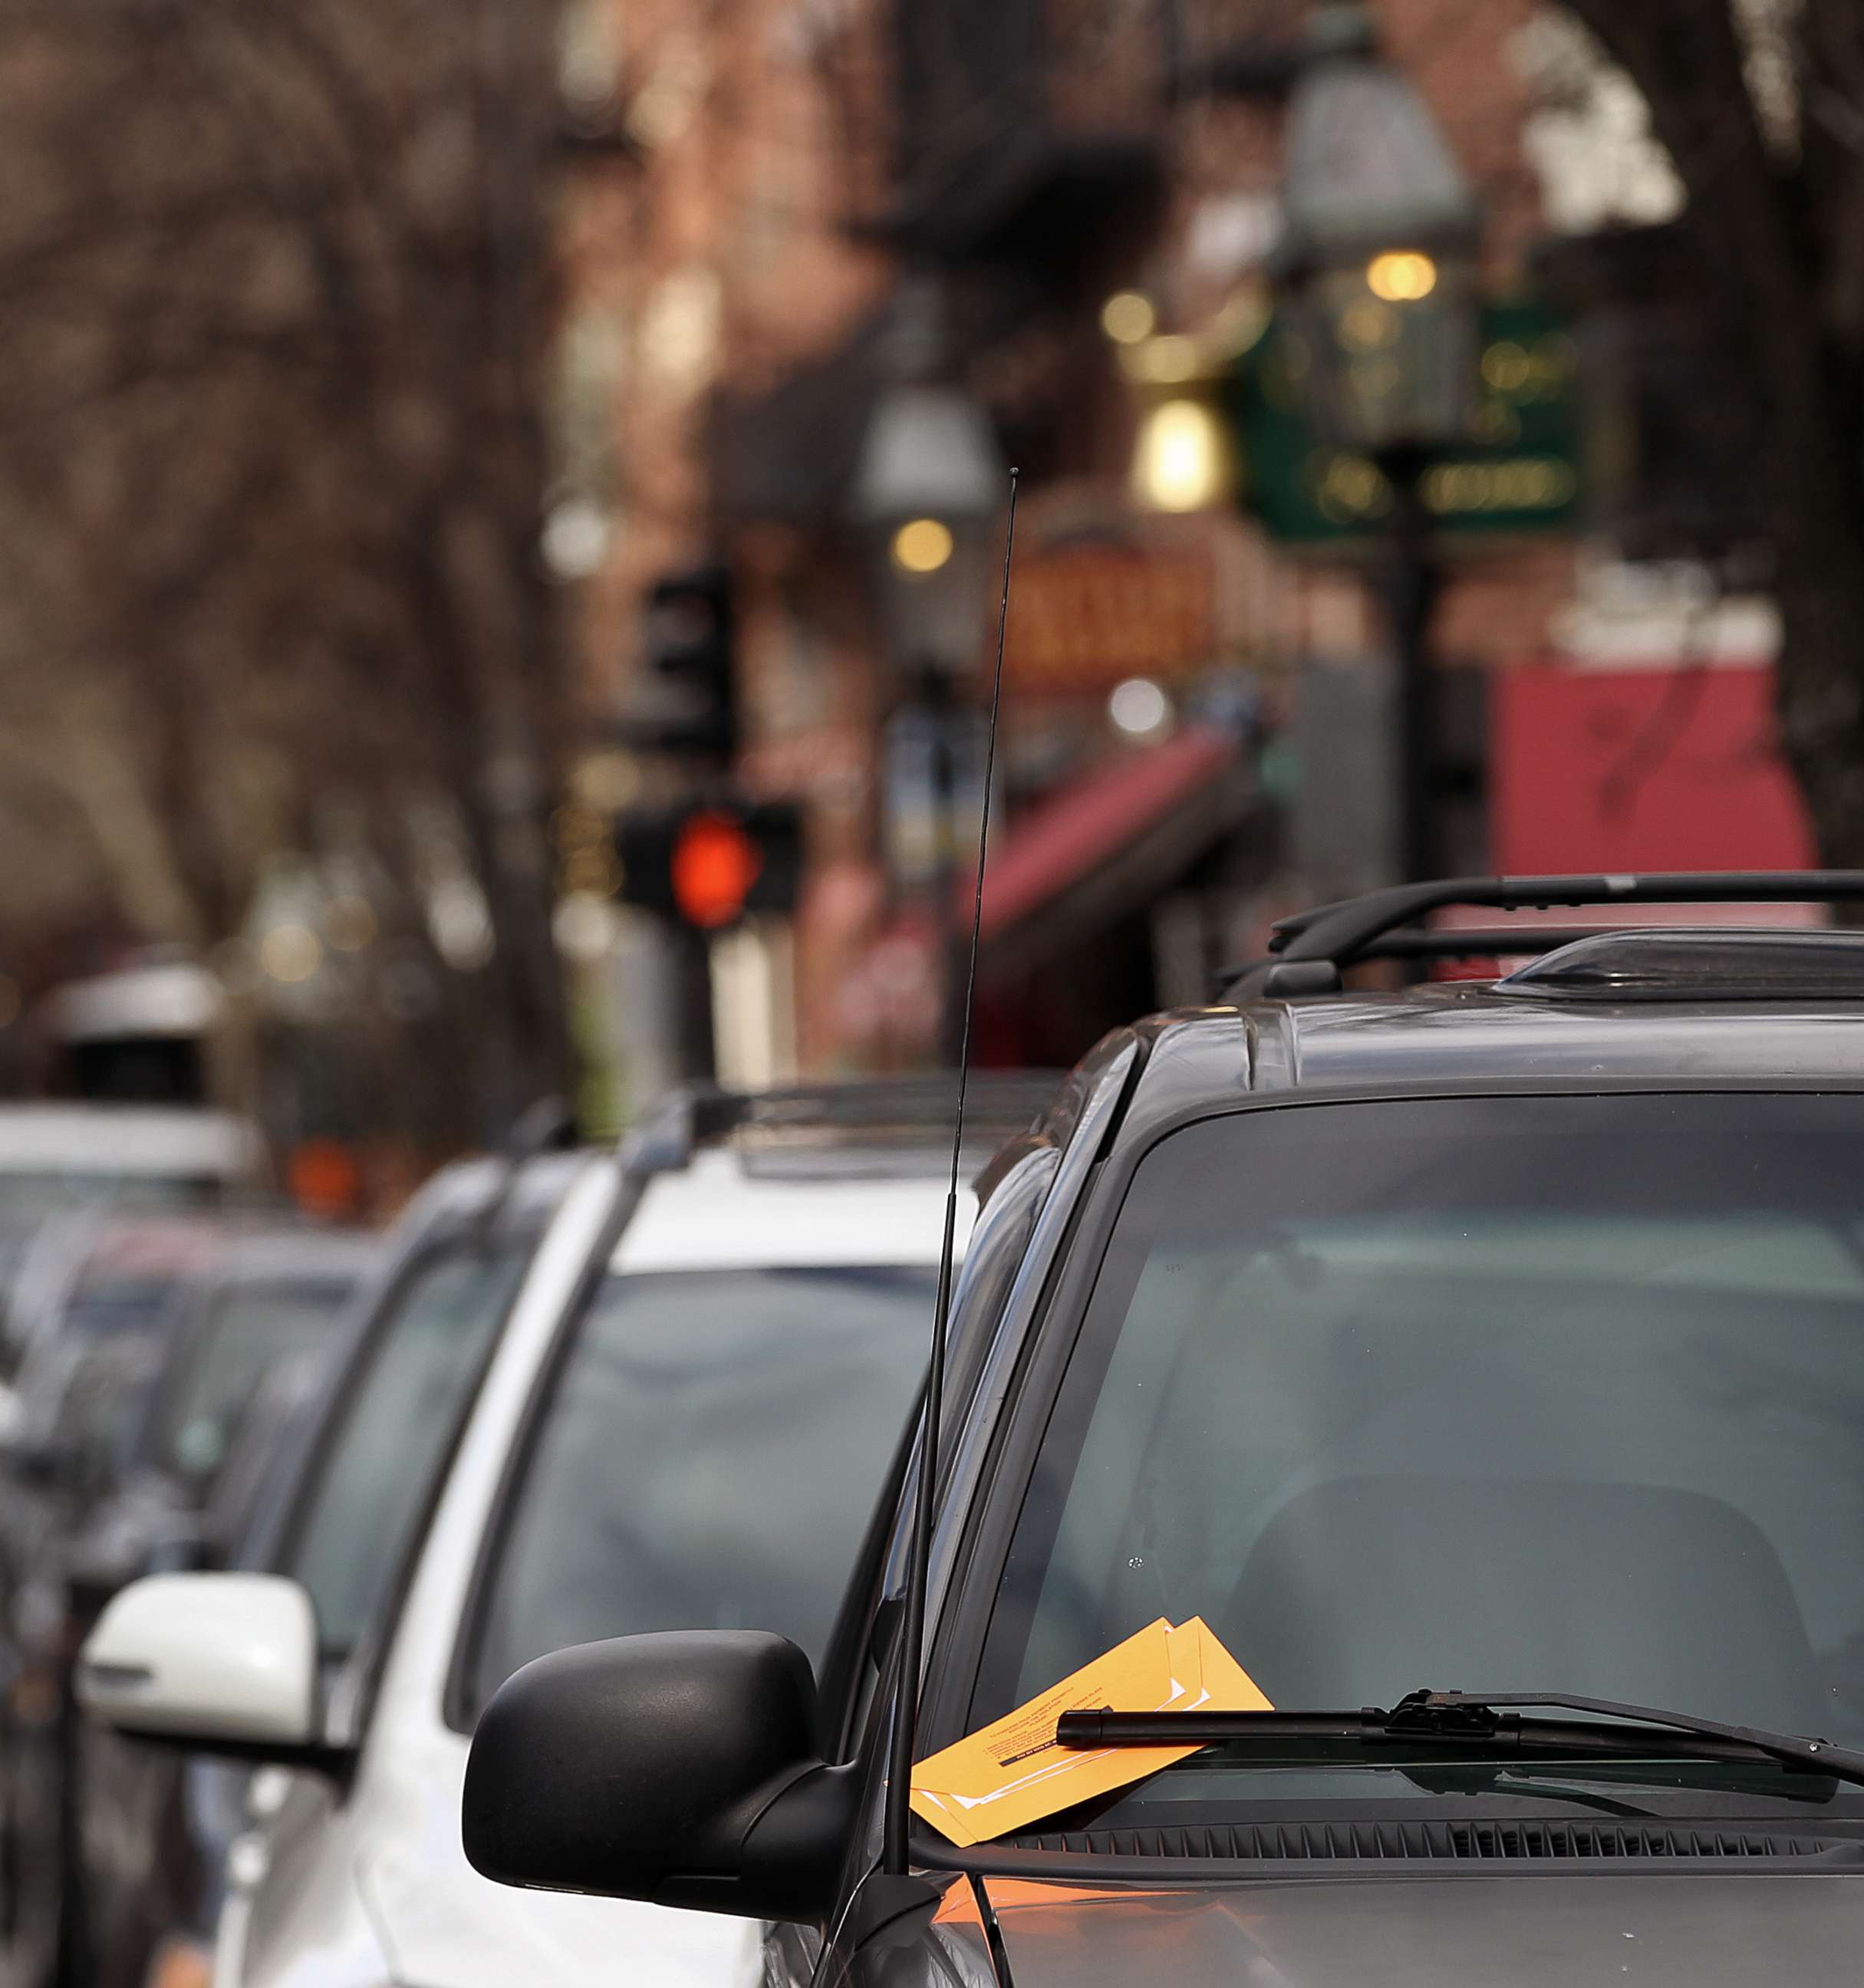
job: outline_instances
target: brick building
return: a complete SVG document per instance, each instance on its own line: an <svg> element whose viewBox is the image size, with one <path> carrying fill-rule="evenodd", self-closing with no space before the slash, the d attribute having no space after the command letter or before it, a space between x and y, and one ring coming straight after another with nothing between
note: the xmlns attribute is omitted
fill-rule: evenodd
<svg viewBox="0 0 1864 1988"><path fill-rule="evenodd" d="M723 562L736 583L743 791L802 803L807 858L794 921L714 943L711 975L724 1067L749 1076L921 1060L935 1048L949 873L928 846L910 759L915 682L887 595L900 578L854 512L864 438L890 380L902 294L936 284L942 376L974 399L1023 479L1017 601L1007 662L1002 878L987 906L983 1040L1000 1058L1066 1057L1128 1007L1192 998L1287 894L1375 878L1389 862L1365 791L1380 784L1384 640L1362 543L1289 547L1274 541L1224 483L1222 429L1153 425L1162 406L1203 407L1263 333L1284 147L1277 72L1302 25L1295 0L756 0L705 10L672 0L573 0L565 17L564 86L603 163L575 176L565 195L560 484L546 539L578 627L593 735L628 712L642 664L641 603L658 576L704 560ZM1535 111L1535 0L1380 0L1383 46L1427 100L1483 203L1484 289L1501 299L1523 292L1544 227L1542 184L1522 144ZM1436 631L1446 698L1446 844L1469 863L1485 860L1483 685L1495 671L1554 653L1574 620L1576 542L1557 532L1455 536ZM598 749L587 793L595 815L679 774ZM663 936L632 925L622 938L621 1006L652 1009L641 990L689 986L649 957ZM950 695L963 708L980 695L993 588L987 559L976 570L973 652ZM584 895L611 888L583 826ZM1161 451L1149 505L1134 482L1149 448Z"/></svg>

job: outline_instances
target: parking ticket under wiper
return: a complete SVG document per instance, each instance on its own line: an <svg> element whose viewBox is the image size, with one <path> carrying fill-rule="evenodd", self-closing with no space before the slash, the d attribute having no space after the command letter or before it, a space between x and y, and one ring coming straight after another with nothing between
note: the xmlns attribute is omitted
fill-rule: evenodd
<svg viewBox="0 0 1864 1988"><path fill-rule="evenodd" d="M911 1794L913 1811L961 1847L1014 1831L1057 1811L1115 1790L1196 1753L1203 1741L1176 1737L1146 1749L1135 1745L1094 1752L1061 1749L1055 1738L1057 1721L1070 1708L1113 1702L1140 1707L1267 1706L1269 1702L1199 1618L1175 1627L1162 1618L994 1723L915 1766Z"/></svg>
<svg viewBox="0 0 1864 1988"><path fill-rule="evenodd" d="M1762 1728L1727 1724L1689 1714L1557 1692L1494 1694L1417 1690L1388 1711L1369 1707L1355 1712L1249 1711L1127 1712L1071 1709L1057 1721L1056 1744L1064 1750L1220 1743L1246 1740L1308 1738L1353 1741L1370 1747L1413 1742L1450 1748L1648 1755L1657 1749L1680 1757L1770 1761L1864 1785L1864 1753ZM1505 1707L1548 1707L1586 1712L1628 1724L1525 1718Z"/></svg>

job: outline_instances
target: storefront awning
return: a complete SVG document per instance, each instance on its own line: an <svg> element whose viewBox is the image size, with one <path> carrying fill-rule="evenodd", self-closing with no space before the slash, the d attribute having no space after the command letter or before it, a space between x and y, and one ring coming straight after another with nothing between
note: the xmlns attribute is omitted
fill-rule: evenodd
<svg viewBox="0 0 1864 1988"><path fill-rule="evenodd" d="M1149 903L1179 883L1194 864L1236 830L1258 805L1255 786L1239 742L1228 735L1196 727L1156 747L1125 752L1096 767L1012 823L990 857L984 885L982 935L986 972L1014 972L1035 965ZM971 888L968 879L959 887L957 915L969 918Z"/></svg>

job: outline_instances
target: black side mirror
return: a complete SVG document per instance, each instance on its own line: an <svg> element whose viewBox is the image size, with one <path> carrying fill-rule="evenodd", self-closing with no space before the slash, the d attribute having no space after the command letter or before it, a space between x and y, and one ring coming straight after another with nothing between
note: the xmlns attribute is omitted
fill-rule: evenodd
<svg viewBox="0 0 1864 1988"><path fill-rule="evenodd" d="M467 1858L484 1876L513 1885L615 1896L759 1919L812 1922L826 1917L854 1826L855 1768L827 1767L814 1750L815 1689L807 1658L786 1638L756 1631L715 1631L647 1635L573 1647L532 1662L505 1682L482 1714L469 1758L462 1802L462 1835Z"/></svg>

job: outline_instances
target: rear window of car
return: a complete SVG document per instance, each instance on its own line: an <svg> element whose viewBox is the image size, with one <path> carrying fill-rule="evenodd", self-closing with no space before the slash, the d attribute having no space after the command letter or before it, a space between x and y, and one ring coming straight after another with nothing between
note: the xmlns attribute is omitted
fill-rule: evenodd
<svg viewBox="0 0 1864 1988"><path fill-rule="evenodd" d="M216 1293L206 1320L191 1339L166 1392L154 1445L154 1460L161 1466L196 1482L210 1479L225 1458L240 1417L265 1375L279 1365L330 1345L335 1323L354 1291L353 1281L328 1278L249 1280Z"/></svg>
<svg viewBox="0 0 1864 1988"><path fill-rule="evenodd" d="M381 1621L458 1430L530 1259L528 1246L493 1249L463 1248L429 1258L403 1283L390 1312L374 1331L322 1445L282 1555L279 1571L297 1580L312 1597L325 1659L342 1661Z"/></svg>
<svg viewBox="0 0 1864 1988"><path fill-rule="evenodd" d="M60 1331L78 1339L97 1341L127 1334L151 1330L159 1324L188 1280L179 1274L90 1274L82 1281L65 1307L59 1322Z"/></svg>
<svg viewBox="0 0 1864 1988"><path fill-rule="evenodd" d="M930 1267L831 1267L611 1274L600 1288L554 1377L506 1507L463 1668L468 1721L507 1675L533 1658L577 1642L659 1630L749 1628L787 1635L818 1665L924 1368L937 1273Z"/></svg>

